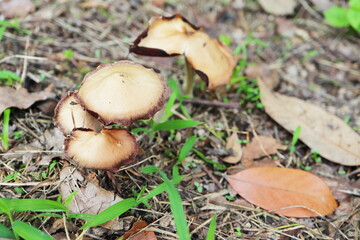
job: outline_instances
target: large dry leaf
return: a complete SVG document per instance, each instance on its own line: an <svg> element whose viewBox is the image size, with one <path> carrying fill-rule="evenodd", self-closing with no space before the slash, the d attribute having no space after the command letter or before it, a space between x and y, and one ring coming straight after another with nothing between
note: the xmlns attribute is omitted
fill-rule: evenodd
<svg viewBox="0 0 360 240"><path fill-rule="evenodd" d="M147 225L148 224L144 221L137 221L139 222L135 222L130 230L125 233L122 237L122 239L127 240L157 240L157 238L154 232L153 231L149 231L143 230Z"/></svg>
<svg viewBox="0 0 360 240"><path fill-rule="evenodd" d="M35 102L40 100L44 100L49 97L50 94L53 87L53 83L47 87L47 88L40 92L29 93L25 88L16 89L9 87L0 87L0 114L6 109L11 107L15 107L21 109L25 109L31 106Z"/></svg>
<svg viewBox="0 0 360 240"><path fill-rule="evenodd" d="M294 169L271 167L258 167L254 168L250 168L228 176L227 180L235 191L244 198L250 202L265 209L285 216L294 217L307 217L331 214L337 208L337 203L332 194L328 186L317 176L305 171Z"/></svg>
<svg viewBox="0 0 360 240"><path fill-rule="evenodd" d="M252 139L252 141L243 148L243 152L242 161L251 161L255 159L273 154L277 153L278 150L286 150L287 148L288 147L280 143L275 139L271 137L265 136L257 136Z"/></svg>
<svg viewBox="0 0 360 240"><path fill-rule="evenodd" d="M258 0L259 3L265 11L271 14L278 15L286 15L293 14L294 12L294 10L297 5L298 4L296 0Z"/></svg>
<svg viewBox="0 0 360 240"><path fill-rule="evenodd" d="M0 3L0 14L2 14L6 17L9 18L20 17L24 17L28 15L31 12L35 10L35 6L33 2L30 0L6 0Z"/></svg>
<svg viewBox="0 0 360 240"><path fill-rule="evenodd" d="M236 133L234 132L231 136L227 138L226 149L230 150L231 151L231 155L226 157L221 160L228 163L234 164L239 162L242 156L242 150L240 142L239 144L239 139Z"/></svg>
<svg viewBox="0 0 360 240"><path fill-rule="evenodd" d="M350 166L360 165L360 136L339 118L331 114L316 106L299 99L272 92L262 80L258 78L258 84L260 88L261 96L261 102L263 103L266 113L287 130L292 133L299 126L301 126L301 132L299 137L306 145L320 153L320 155L329 160L343 165Z"/></svg>
<svg viewBox="0 0 360 240"><path fill-rule="evenodd" d="M72 213L78 213L97 214L105 209L110 206L122 200L123 199L113 193L102 188L98 184L98 182L94 176L84 177L80 172L76 170L72 167L65 167L60 173L60 180L62 183L60 186L60 192L62 195L63 200L67 199L73 191L79 191L74 197L72 201L69 206L69 211Z"/></svg>

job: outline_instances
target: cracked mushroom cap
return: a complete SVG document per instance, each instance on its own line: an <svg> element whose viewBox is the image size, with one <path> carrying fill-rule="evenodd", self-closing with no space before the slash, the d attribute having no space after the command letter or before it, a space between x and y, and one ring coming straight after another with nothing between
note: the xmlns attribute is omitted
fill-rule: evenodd
<svg viewBox="0 0 360 240"><path fill-rule="evenodd" d="M78 101L86 110L99 119L105 125L116 123L127 126L131 125L135 121L141 119L149 119L158 111L163 107L168 97L168 87L162 77L152 69L146 68L141 65L128 61L121 61L111 64L101 65L95 70L87 74L83 80L81 88L74 96Z"/></svg>
<svg viewBox="0 0 360 240"><path fill-rule="evenodd" d="M100 122L90 114L84 110L74 97L74 92L70 92L62 98L58 103L55 109L54 119L55 125L60 128L61 132L65 135L69 135L74 128L85 128L92 129L96 131L100 131L102 126Z"/></svg>
<svg viewBox="0 0 360 240"><path fill-rule="evenodd" d="M155 56L171 56L183 54L200 77L200 78L206 82L210 90L229 83L234 68L237 62L230 49L217 40L212 38L197 27L188 22L185 18L180 15L175 15L171 17L161 17L150 19L150 25L135 41L133 46L131 46L130 51L140 55Z"/></svg>
<svg viewBox="0 0 360 240"><path fill-rule="evenodd" d="M65 156L75 162L81 167L92 169L105 170L114 172L118 170L120 166L128 164L134 160L138 149L135 137L125 129L103 129L99 132L88 129L75 129L68 138L65 139Z"/></svg>

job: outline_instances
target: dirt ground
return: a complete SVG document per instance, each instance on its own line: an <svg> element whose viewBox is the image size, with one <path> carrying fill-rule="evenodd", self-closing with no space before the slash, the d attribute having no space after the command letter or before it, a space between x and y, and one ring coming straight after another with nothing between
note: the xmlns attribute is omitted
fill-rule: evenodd
<svg viewBox="0 0 360 240"><path fill-rule="evenodd" d="M17 19L22 30L7 28L0 43L0 70L12 71L22 78L22 83L14 83L14 87L23 87L32 93L42 91L51 84L51 91L46 98L25 109L12 108L10 123L10 149L0 155L0 197L57 199L61 191L63 170L74 165L63 157L63 137L52 121L54 107L62 96L78 87L86 73L93 70L100 64L127 59L159 70L168 82L172 77L182 83L184 78L184 63L182 57L174 58L145 57L129 53L129 47L135 38L147 28L149 19L154 16L180 14L213 37L226 36L231 39L230 49L234 50L239 46L246 46L247 56L242 52L239 57L246 60L246 66L263 64L275 73L279 82L275 89L279 93L305 100L347 121L355 132L360 133L360 35L346 28L336 29L326 24L321 12L316 9L311 1L300 0L292 15L278 16L265 12L257 1L226 0L220 1L170 0L146 1L134 0L126 1L106 0L74 1L60 0L56 1L36 0L32 11ZM360 239L360 211L359 192L359 169L355 166L346 166L323 159L319 162L315 161L309 147L301 142L296 143L296 150L292 155L288 150L281 150L267 158L254 161L253 166L282 166L305 169L324 179L331 189L339 205L335 212L325 217L303 218L288 218L264 210L235 195L221 174L247 168L246 163L230 164L220 162L228 153L226 138L235 132L242 141L252 139L255 134L271 137L288 146L293 136L266 114L258 101L246 99L248 93L239 91L237 84L212 91L203 91L201 80L197 78L193 99L208 100L201 103L188 99L184 105L194 120L205 122L208 128L203 125L178 131L174 134L164 131L157 133L153 139L148 133L141 132L135 135L140 149L137 158L139 164L111 175L103 171L81 169L72 175L85 190L84 176L94 182L96 187L122 198L135 197L145 185L151 189L163 182L157 174L151 177L139 172L145 165L155 165L169 174L183 143L189 136L196 135L200 137L194 147L209 159L226 165L228 169L224 171L216 170L193 152L186 158L180 171L185 177L178 187L185 209L192 239L205 239L208 225L212 216L218 213L216 233L217 239ZM142 205L126 213L110 226L93 228L84 234L84 239L116 239L121 236L138 220L145 220L154 230L158 239L176 239L176 232L170 209L167 195L164 193L149 201L151 208ZM52 217L43 222L38 219L30 220L31 224L59 239L66 239L64 224ZM66 227L71 239L76 239L81 232L82 220L72 220ZM148 127L148 122L137 122L131 128ZM171 119L182 119L186 118L181 112L175 112ZM32 217L31 213L17 216L25 222ZM16 179L5 182L4 178L18 172ZM236 104L213 105L213 101L232 103ZM328 1L334 4L347 4L343 1ZM8 221L1 216L0 222L6 225ZM236 198L231 201L226 200L225 196ZM256 83L249 83L251 87L256 88ZM3 14L0 18L11 19ZM245 75L245 67L240 73Z"/></svg>

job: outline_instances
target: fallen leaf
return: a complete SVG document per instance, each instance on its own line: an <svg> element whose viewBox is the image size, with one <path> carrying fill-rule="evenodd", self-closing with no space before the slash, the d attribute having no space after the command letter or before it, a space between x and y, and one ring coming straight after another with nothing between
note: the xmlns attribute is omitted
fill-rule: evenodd
<svg viewBox="0 0 360 240"><path fill-rule="evenodd" d="M295 8L298 4L296 0L258 0L259 3L264 10L269 13L275 15L290 15L294 13L294 10Z"/></svg>
<svg viewBox="0 0 360 240"><path fill-rule="evenodd" d="M295 34L296 27L293 22L293 21L283 18L277 18L275 21L277 26L276 31L277 29L277 33L285 37L293 37Z"/></svg>
<svg viewBox="0 0 360 240"><path fill-rule="evenodd" d="M299 138L308 146L312 149L318 151L320 155L329 160L343 165L350 166L360 165L360 136L355 132L343 121L337 117L316 106L299 99L272 92L266 84L259 78L258 83L260 90L261 102L263 103L266 113L287 130L293 133L297 127L301 125L301 130Z"/></svg>
<svg viewBox="0 0 360 240"><path fill-rule="evenodd" d="M24 17L28 15L31 12L35 10L35 6L33 2L30 0L10 0L8 1L2 1L0 7L0 14L2 14L6 17L9 18L20 17Z"/></svg>
<svg viewBox="0 0 360 240"><path fill-rule="evenodd" d="M228 175L227 180L235 191L241 196L250 202L267 210L289 217L307 217L331 214L337 207L337 203L332 194L328 186L317 176L302 170L285 168L269 167L258 167L246 169L233 175Z"/></svg>
<svg viewBox="0 0 360 240"><path fill-rule="evenodd" d="M21 109L25 109L31 106L34 102L48 98L54 85L50 84L47 88L42 91L38 92L30 93L24 88L16 89L9 87L0 87L0 114L6 109L11 107L15 107Z"/></svg>
<svg viewBox="0 0 360 240"><path fill-rule="evenodd" d="M242 152L241 145L239 142L239 139L236 133L234 132L231 136L227 138L226 149L230 150L232 154L223 158L222 161L229 163L234 164L239 162L242 156Z"/></svg>
<svg viewBox="0 0 360 240"><path fill-rule="evenodd" d="M139 222L135 222L130 230L125 233L122 237L122 239L126 240L157 240L157 238L154 232L152 231L145 231L147 230L142 231L147 225L148 224L144 221L137 221Z"/></svg>
<svg viewBox="0 0 360 240"><path fill-rule="evenodd" d="M73 191L79 191L74 197L72 201L69 206L69 211L72 213L76 213L97 214L105 209L110 206L122 200L123 199L116 195L112 192L106 190L100 187L97 180L94 176L89 176L85 177L78 171L72 167L65 167L60 173L60 180L62 183L60 186L60 192L62 196L63 200L67 199Z"/></svg>
<svg viewBox="0 0 360 240"><path fill-rule="evenodd" d="M243 149L242 161L247 162L252 161L255 159L277 153L278 150L286 150L287 148L288 147L280 143L275 139L271 137L265 136L255 136L250 143L246 145Z"/></svg>

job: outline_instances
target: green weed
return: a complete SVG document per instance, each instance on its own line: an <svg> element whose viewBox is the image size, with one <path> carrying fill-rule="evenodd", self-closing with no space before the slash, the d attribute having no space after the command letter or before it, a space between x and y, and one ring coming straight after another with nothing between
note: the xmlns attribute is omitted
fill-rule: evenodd
<svg viewBox="0 0 360 240"><path fill-rule="evenodd" d="M297 126L297 127L294 132L293 135L290 145L290 148L289 149L291 154L295 154L294 153L296 149L295 146L299 138L301 131L301 126Z"/></svg>
<svg viewBox="0 0 360 240"><path fill-rule="evenodd" d="M5 109L3 113L3 125L2 134L0 134L0 139L2 140L2 144L5 151L7 151L9 147L9 128L10 114L11 110L9 109Z"/></svg>
<svg viewBox="0 0 360 240"><path fill-rule="evenodd" d="M21 82L21 78L17 75L14 73L10 71L4 70L5 71L0 71L0 85L5 85L9 86L14 84L16 82Z"/></svg>
<svg viewBox="0 0 360 240"><path fill-rule="evenodd" d="M327 22L331 25L338 28L351 26L355 31L360 32L360 0L350 0L349 3L349 7L347 8L343 8L338 6L334 6L328 9L324 12L324 16Z"/></svg>
<svg viewBox="0 0 360 240"><path fill-rule="evenodd" d="M207 235L206 240L215 240L216 223L216 221L217 215L215 214L212 218L210 222L210 223Z"/></svg>

